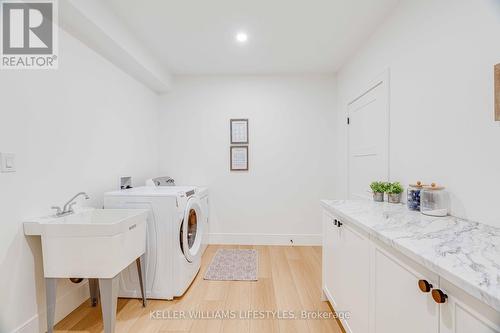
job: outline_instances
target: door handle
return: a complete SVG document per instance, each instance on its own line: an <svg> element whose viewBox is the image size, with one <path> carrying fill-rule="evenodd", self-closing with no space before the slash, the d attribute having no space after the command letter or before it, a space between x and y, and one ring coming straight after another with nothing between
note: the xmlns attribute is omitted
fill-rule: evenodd
<svg viewBox="0 0 500 333"><path fill-rule="evenodd" d="M339 220L337 222L337 226L340 227L344 224Z"/></svg>

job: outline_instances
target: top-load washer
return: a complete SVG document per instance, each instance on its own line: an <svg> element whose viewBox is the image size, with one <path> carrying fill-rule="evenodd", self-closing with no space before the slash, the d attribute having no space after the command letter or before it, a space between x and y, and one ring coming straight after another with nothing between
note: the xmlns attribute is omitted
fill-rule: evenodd
<svg viewBox="0 0 500 333"><path fill-rule="evenodd" d="M201 266L201 257L206 247L208 220L208 192L206 188L190 186L145 186L105 193L104 208L135 208L148 209L147 232L146 270L147 274L146 293L148 298L170 300L176 297L183 295L194 279ZM141 294L135 265L131 265L120 275L120 297L140 298Z"/></svg>

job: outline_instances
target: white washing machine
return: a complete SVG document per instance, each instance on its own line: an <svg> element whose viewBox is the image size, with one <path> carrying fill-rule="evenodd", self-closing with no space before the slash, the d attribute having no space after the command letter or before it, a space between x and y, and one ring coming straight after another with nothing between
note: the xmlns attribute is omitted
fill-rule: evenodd
<svg viewBox="0 0 500 333"><path fill-rule="evenodd" d="M199 271L201 262L201 257L207 245L208 223L208 189L200 187L188 186L158 186L149 184L150 186L139 187L106 193L104 199L104 208L135 208L148 209L146 266L147 278L146 293L148 298L169 300L184 294ZM134 263L121 273L119 297L137 298L141 297L136 265Z"/></svg>

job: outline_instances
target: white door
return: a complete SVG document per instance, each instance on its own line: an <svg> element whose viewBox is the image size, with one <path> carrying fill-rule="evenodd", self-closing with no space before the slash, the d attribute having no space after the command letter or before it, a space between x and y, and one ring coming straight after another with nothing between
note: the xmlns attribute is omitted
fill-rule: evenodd
<svg viewBox="0 0 500 333"><path fill-rule="evenodd" d="M427 280L434 288L438 287L438 276L406 260L401 256L395 257L377 247L375 250L373 266L373 290L374 296L372 308L374 320L374 333L439 333L439 308L429 292L425 293L419 289L419 280Z"/></svg>
<svg viewBox="0 0 500 333"><path fill-rule="evenodd" d="M348 104L347 108L348 120L348 181L349 197L354 199L361 198L365 198L369 196L369 184L373 181L389 181L389 73L387 72L360 91Z"/></svg>

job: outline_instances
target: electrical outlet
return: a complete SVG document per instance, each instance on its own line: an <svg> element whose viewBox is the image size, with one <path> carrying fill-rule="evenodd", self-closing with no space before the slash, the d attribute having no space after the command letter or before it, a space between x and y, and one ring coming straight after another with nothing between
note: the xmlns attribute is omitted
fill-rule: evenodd
<svg viewBox="0 0 500 333"><path fill-rule="evenodd" d="M11 153L0 153L0 171L3 173L15 172L16 171L15 162L15 154Z"/></svg>

